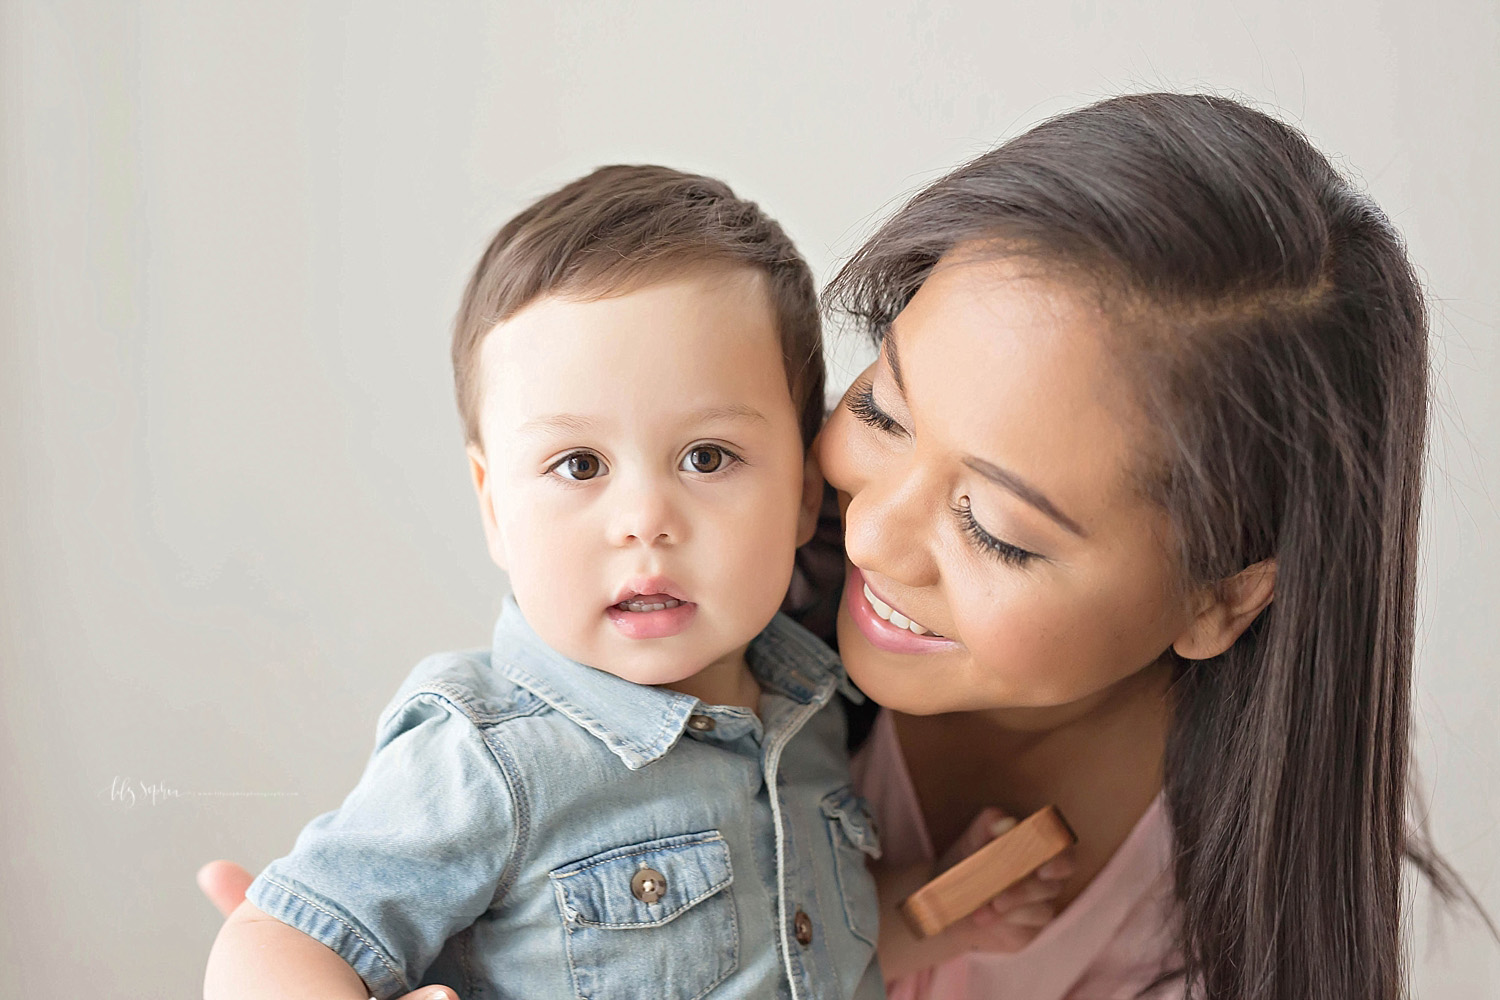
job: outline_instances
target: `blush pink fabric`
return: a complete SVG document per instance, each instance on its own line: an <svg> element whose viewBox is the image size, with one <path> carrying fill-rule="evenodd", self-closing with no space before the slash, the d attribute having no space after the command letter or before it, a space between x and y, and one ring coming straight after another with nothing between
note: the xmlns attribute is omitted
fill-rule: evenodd
<svg viewBox="0 0 1500 1000"><path fill-rule="evenodd" d="M1185 993L1180 977L1142 993L1161 973L1179 967L1170 865L1171 836L1162 798L1157 797L1119 849L1084 891L1023 950L1013 953L973 953L889 984L889 1000L1129 1000L1140 995L1155 1000L1181 1000ZM853 761L856 788L870 801L879 827L884 862L901 865L931 861L935 856L899 743L892 715L882 711L868 740Z"/></svg>

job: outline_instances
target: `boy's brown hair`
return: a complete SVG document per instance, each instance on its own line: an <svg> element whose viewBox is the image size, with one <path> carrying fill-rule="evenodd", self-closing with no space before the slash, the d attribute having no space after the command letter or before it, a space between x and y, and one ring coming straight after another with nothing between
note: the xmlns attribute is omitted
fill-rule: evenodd
<svg viewBox="0 0 1500 1000"><path fill-rule="evenodd" d="M454 329L452 356L456 394L467 443L480 444L480 345L494 327L540 297L557 294L589 299L624 292L670 274L706 264L741 265L763 273L779 333L786 375L806 447L817 432L823 417L824 366L817 295L810 269L779 225L752 202L738 198L723 182L658 166L605 166L538 200L504 225L484 252L465 291Z"/></svg>

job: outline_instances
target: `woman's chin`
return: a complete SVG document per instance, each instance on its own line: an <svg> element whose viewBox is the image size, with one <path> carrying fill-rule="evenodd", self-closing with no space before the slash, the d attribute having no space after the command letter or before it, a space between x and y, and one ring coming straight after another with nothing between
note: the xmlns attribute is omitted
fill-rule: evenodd
<svg viewBox="0 0 1500 1000"><path fill-rule="evenodd" d="M842 604L838 615L837 630L840 653L848 676L865 695L883 707L910 715L926 715L961 710L963 706L943 704L934 700L933 695L952 690L951 685L935 684L933 674L947 665L940 662L951 660L956 650L948 648L944 654L917 655L893 652L874 645L848 612L847 604Z"/></svg>

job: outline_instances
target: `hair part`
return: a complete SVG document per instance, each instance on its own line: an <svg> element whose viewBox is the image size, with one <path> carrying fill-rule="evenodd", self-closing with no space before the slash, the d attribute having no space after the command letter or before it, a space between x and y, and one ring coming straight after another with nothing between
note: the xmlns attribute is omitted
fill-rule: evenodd
<svg viewBox="0 0 1500 1000"><path fill-rule="evenodd" d="M721 181L657 166L605 166L541 198L506 223L489 243L469 281L454 326L451 352L457 400L467 443L481 444L479 414L483 390L479 351L485 337L499 324L541 297L556 295L588 299L621 294L663 279L713 267L745 267L762 275L778 333L791 396L797 409L804 445L808 445L822 424L825 373L818 302L811 271L781 227L753 202L739 198Z"/></svg>
<svg viewBox="0 0 1500 1000"><path fill-rule="evenodd" d="M1423 296L1399 236L1384 215L1292 127L1227 98L1142 93L1113 99L1054 118L954 171L916 195L861 248L830 285L826 296L879 340L945 254L973 246L1034 258L1105 304L1123 376L1146 438L1137 482L1168 513L1186 586L1212 586L1261 559L1276 559L1276 599L1228 651L1209 660L1187 661L1166 650L1176 674L1164 783L1175 840L1174 870L1188 995L1253 1000L1306 996L1393 1000L1406 994L1401 933L1401 861L1409 855L1451 899L1457 881L1408 818L1408 755L1419 510L1427 414L1427 327Z"/></svg>

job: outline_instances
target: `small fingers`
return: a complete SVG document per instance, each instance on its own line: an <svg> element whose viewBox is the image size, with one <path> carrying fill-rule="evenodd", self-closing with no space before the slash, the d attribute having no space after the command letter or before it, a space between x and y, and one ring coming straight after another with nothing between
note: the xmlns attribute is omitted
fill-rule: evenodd
<svg viewBox="0 0 1500 1000"><path fill-rule="evenodd" d="M970 856L994 838L1014 827L1016 821L997 807L987 807L979 812L960 836L943 856L940 868L945 869Z"/></svg>
<svg viewBox="0 0 1500 1000"><path fill-rule="evenodd" d="M1056 915L1056 909L1053 904L1046 902L1038 902L1017 907L1007 912L1003 918L1004 922L1020 927L1041 928L1051 921Z"/></svg>
<svg viewBox="0 0 1500 1000"><path fill-rule="evenodd" d="M1049 881L1063 881L1069 878L1074 874L1076 867L1073 848L1069 848L1037 869L1034 875L1038 878Z"/></svg>
<svg viewBox="0 0 1500 1000"><path fill-rule="evenodd" d="M1032 876L1007 889L993 898L986 907L1002 915L1020 906L1056 899L1061 893L1064 886L1061 882L1041 879Z"/></svg>
<svg viewBox="0 0 1500 1000"><path fill-rule="evenodd" d="M993 839L1016 827L1016 820L997 807L990 806L985 808L979 812L959 839L959 844L963 845L965 856L972 853Z"/></svg>
<svg viewBox="0 0 1500 1000"><path fill-rule="evenodd" d="M999 817L989 824L987 831L988 835L987 839L997 838L1009 832L1018 825L1018 821L1013 817L1000 813ZM1000 812L997 808L994 812Z"/></svg>
<svg viewBox="0 0 1500 1000"><path fill-rule="evenodd" d="M974 926L964 935L967 950L985 952L1015 952L1025 947L1039 934L1039 926L1020 924L991 915L989 923ZM1031 914L1027 919L1035 919Z"/></svg>

